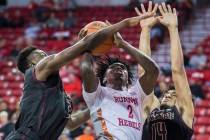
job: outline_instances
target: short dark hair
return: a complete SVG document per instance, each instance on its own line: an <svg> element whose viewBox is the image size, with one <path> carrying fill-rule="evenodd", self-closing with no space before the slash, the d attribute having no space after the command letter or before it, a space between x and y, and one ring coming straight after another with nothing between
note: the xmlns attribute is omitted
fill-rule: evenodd
<svg viewBox="0 0 210 140"><path fill-rule="evenodd" d="M25 48L19 52L18 56L17 57L17 66L20 72L21 71L22 73L26 73L24 72L28 69L28 65L27 58L31 53L32 52L38 48L32 47L27 47Z"/></svg>
<svg viewBox="0 0 210 140"><path fill-rule="evenodd" d="M168 85L167 90L163 90L161 93L161 95L157 98L161 98L167 93L169 92L167 91L174 90L175 90L175 86L173 84L169 84L171 85Z"/></svg>
<svg viewBox="0 0 210 140"><path fill-rule="evenodd" d="M95 59L97 60L96 76L99 77L100 82L102 86L105 86L105 83L103 82L105 75L105 74L109 66L115 63L121 63L126 66L128 73L128 83L131 84L132 84L133 79L133 75L131 71L130 66L126 63L122 61L118 58L113 58L106 56L104 57Z"/></svg>
<svg viewBox="0 0 210 140"><path fill-rule="evenodd" d="M175 86L172 84L170 84L168 88L168 90L175 90Z"/></svg>

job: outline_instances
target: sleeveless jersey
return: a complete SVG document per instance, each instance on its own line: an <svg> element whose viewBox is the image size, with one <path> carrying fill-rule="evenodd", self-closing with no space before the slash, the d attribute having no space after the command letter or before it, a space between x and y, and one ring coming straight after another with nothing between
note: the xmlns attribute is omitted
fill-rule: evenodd
<svg viewBox="0 0 210 140"><path fill-rule="evenodd" d="M186 125L182 119L182 118L176 107L170 107L172 108L160 109L156 108L151 112L149 117L146 120L144 124L142 139L143 140L191 140L192 134L193 136L193 130Z"/></svg>
<svg viewBox="0 0 210 140"><path fill-rule="evenodd" d="M111 140L139 140L141 139L143 123L142 116L141 111L142 113L142 103L145 96L145 94L142 89L139 83L139 81L137 81L135 85L128 89L128 91L123 91L117 90L99 85L96 91L92 93L87 93L85 90L83 93L84 98L90 110L91 114L91 118L93 122L97 137L98 140L108 139Z"/></svg>
<svg viewBox="0 0 210 140"><path fill-rule="evenodd" d="M63 89L62 84L60 77L58 73L53 75L49 76L47 80L43 82L36 79L35 72L35 68L31 68L26 71L25 76L23 94L20 103L20 115L17 122L15 126L15 130L21 129L23 127L29 129L34 133L42 140L56 140L59 136L63 130L68 120L68 118L72 110L72 103L70 98L68 98ZM10 135L11 139L15 139L15 136L11 136Z"/></svg>

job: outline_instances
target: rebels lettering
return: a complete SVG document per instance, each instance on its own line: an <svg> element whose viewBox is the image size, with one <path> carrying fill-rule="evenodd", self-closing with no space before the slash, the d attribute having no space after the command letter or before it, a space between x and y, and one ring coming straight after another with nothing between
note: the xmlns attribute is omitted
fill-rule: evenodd
<svg viewBox="0 0 210 140"><path fill-rule="evenodd" d="M137 122L135 122L127 120L120 118L118 118L119 126L126 126L131 127L140 131L141 129L141 123Z"/></svg>
<svg viewBox="0 0 210 140"><path fill-rule="evenodd" d="M116 103L123 102L136 105L137 107L138 105L138 98L128 97L114 97L115 104Z"/></svg>

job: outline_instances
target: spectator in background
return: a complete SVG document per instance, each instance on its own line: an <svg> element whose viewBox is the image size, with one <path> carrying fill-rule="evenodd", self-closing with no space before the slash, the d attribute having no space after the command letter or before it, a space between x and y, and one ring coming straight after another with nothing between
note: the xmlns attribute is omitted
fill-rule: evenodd
<svg viewBox="0 0 210 140"><path fill-rule="evenodd" d="M41 22L46 22L48 20L50 11L49 9L43 6L38 6L40 7L37 7L33 14L38 21Z"/></svg>
<svg viewBox="0 0 210 140"><path fill-rule="evenodd" d="M8 12L7 11L3 11L5 12L1 13L0 18L0 27L11 27L12 25L11 18Z"/></svg>
<svg viewBox="0 0 210 140"><path fill-rule="evenodd" d="M196 77L192 77L189 81L190 85L190 90L191 88L192 95L194 95L195 99L198 100L205 99L205 97L204 93L202 89L202 84L199 80L198 78L196 81Z"/></svg>
<svg viewBox="0 0 210 140"><path fill-rule="evenodd" d="M69 30L65 29L64 26L64 22L61 21L59 26L59 30L58 28L53 34L53 38L54 36L57 40L68 39L70 37L70 33Z"/></svg>
<svg viewBox="0 0 210 140"><path fill-rule="evenodd" d="M43 3L40 5L39 5L34 1L30 1L29 6L28 4L28 8L31 12L32 10L32 16L37 19L38 22L46 22L49 17L50 7L48 6L44 3Z"/></svg>
<svg viewBox="0 0 210 140"><path fill-rule="evenodd" d="M10 120L14 125L16 122L17 122L19 114L20 114L20 105L19 107L20 102L18 102L20 101L16 102L15 110L12 114Z"/></svg>
<svg viewBox="0 0 210 140"><path fill-rule="evenodd" d="M73 96L75 96L79 98L82 96L82 89L81 84L82 84L80 79L74 74L73 73L69 73L68 75L69 76L63 79L64 84L64 88L67 94Z"/></svg>
<svg viewBox="0 0 210 140"><path fill-rule="evenodd" d="M83 131L83 134L75 138L77 139L74 140L94 140L93 131L93 130L90 126L86 126Z"/></svg>
<svg viewBox="0 0 210 140"><path fill-rule="evenodd" d="M184 45L182 46L183 52L184 62L184 66L187 67L189 67L189 59L190 61L188 54L186 53L186 49Z"/></svg>
<svg viewBox="0 0 210 140"><path fill-rule="evenodd" d="M5 47L6 41L0 34L0 49L4 47Z"/></svg>
<svg viewBox="0 0 210 140"><path fill-rule="evenodd" d="M14 46L11 51L11 56L15 58L16 58L18 54L22 48L24 45L25 47L25 41L23 36L19 36L13 43Z"/></svg>
<svg viewBox="0 0 210 140"><path fill-rule="evenodd" d="M160 24L156 24L151 30L151 34L150 32L151 36L151 49L154 50L156 49L158 44L163 42L165 33L164 26L163 26Z"/></svg>
<svg viewBox="0 0 210 140"><path fill-rule="evenodd" d="M63 9L66 8L64 4L65 2L65 0L51 0L53 4L53 8L57 10Z"/></svg>
<svg viewBox="0 0 210 140"><path fill-rule="evenodd" d="M12 19L12 27L16 27L14 28L19 27L23 27L25 22L25 18L24 20L23 15L22 17L19 10L16 10L14 14L14 17Z"/></svg>
<svg viewBox="0 0 210 140"><path fill-rule="evenodd" d="M204 54L203 49L200 45L196 50L196 54L192 55L190 59L190 62L189 63L191 68L198 69L200 69L201 70L205 68L205 65L207 61L207 56Z"/></svg>
<svg viewBox="0 0 210 140"><path fill-rule="evenodd" d="M6 46L5 48L6 44L6 39L4 39L1 35L0 37L0 58L4 57L5 56Z"/></svg>
<svg viewBox="0 0 210 140"><path fill-rule="evenodd" d="M58 140L74 140L69 137L70 131L66 128L65 128L62 133L59 137Z"/></svg>
<svg viewBox="0 0 210 140"><path fill-rule="evenodd" d="M73 27L76 23L76 19L73 15L71 11L69 11L66 18L64 20L64 27L67 28Z"/></svg>
<svg viewBox="0 0 210 140"><path fill-rule="evenodd" d="M78 6L77 2L75 1L77 0L69 0L71 1L66 0L65 5L66 3L67 7L73 10L77 8Z"/></svg>
<svg viewBox="0 0 210 140"><path fill-rule="evenodd" d="M185 24L190 20L191 20L193 13L193 4L192 0L183 0L179 2L178 5L178 9L180 14L179 18L181 18L181 20L179 21L184 22L181 24Z"/></svg>
<svg viewBox="0 0 210 140"><path fill-rule="evenodd" d="M46 22L47 26L50 28L55 28L59 27L60 23L60 20L59 19L55 17L55 13L52 12L50 15L50 17Z"/></svg>
<svg viewBox="0 0 210 140"><path fill-rule="evenodd" d="M14 128L14 124L10 122L9 123L9 119L8 116L9 118L8 112L4 111L3 111L1 112L0 113L0 139L4 139Z"/></svg>
<svg viewBox="0 0 210 140"><path fill-rule="evenodd" d="M0 112L3 111L7 111L8 110L8 106L7 106L6 102L3 101L3 99L0 99Z"/></svg>
<svg viewBox="0 0 210 140"><path fill-rule="evenodd" d="M41 29L41 27L37 21L38 20L34 19L33 20L30 24L25 30L25 37L26 39L30 38L35 39L37 37L38 33Z"/></svg>
<svg viewBox="0 0 210 140"><path fill-rule="evenodd" d="M133 10L135 8L133 7L138 7L140 4L140 0L130 0L128 4L125 8L127 9L125 10Z"/></svg>

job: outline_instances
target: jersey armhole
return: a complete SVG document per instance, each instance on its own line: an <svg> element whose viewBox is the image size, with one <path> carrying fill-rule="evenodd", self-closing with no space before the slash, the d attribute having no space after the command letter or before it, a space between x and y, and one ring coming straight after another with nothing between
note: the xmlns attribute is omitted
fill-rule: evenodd
<svg viewBox="0 0 210 140"><path fill-rule="evenodd" d="M82 90L83 97L89 108L92 106L93 106L97 99L100 99L100 97L102 93L102 86L99 84L101 83L99 83L96 90L93 92L89 92L85 91L83 84L82 86L83 92Z"/></svg>
<svg viewBox="0 0 210 140"><path fill-rule="evenodd" d="M42 81L37 79L35 69L35 67L33 67L32 70L32 77L34 81L40 83L45 84L46 82L47 81Z"/></svg>
<svg viewBox="0 0 210 140"><path fill-rule="evenodd" d="M138 93L141 99L141 101L143 101L147 95L145 93L142 88L140 83L139 80L137 80L134 86L138 88Z"/></svg>

